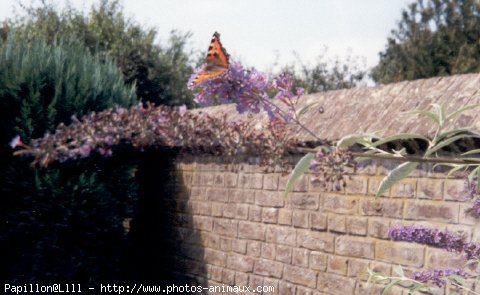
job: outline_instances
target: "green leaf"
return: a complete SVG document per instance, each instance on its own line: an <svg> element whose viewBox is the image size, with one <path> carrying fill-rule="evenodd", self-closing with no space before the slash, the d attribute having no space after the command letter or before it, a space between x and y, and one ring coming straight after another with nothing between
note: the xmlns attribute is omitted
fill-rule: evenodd
<svg viewBox="0 0 480 295"><path fill-rule="evenodd" d="M443 127L445 122L445 111L442 105L441 105L434 103L432 105L436 112L438 116L438 120L440 128L441 127Z"/></svg>
<svg viewBox="0 0 480 295"><path fill-rule="evenodd" d="M406 139L421 139L427 141L425 142L429 142L431 141L427 138L423 136L417 134L413 134L403 133L404 134L399 134L387 137L381 140L375 142L371 145L375 147L392 141Z"/></svg>
<svg viewBox="0 0 480 295"><path fill-rule="evenodd" d="M461 285L464 286L465 286L466 283L465 278L464 278L461 276L453 274L453 275L448 276L447 279L451 280L452 281L456 282Z"/></svg>
<svg viewBox="0 0 480 295"><path fill-rule="evenodd" d="M454 136L452 137L439 142L425 153L425 156L428 156L444 147L449 145L454 142L461 139L471 137L480 137L479 135L473 134L462 134L460 135Z"/></svg>
<svg viewBox="0 0 480 295"><path fill-rule="evenodd" d="M476 108L480 106L480 104L474 104L472 105L468 105L461 108L455 111L447 116L446 120L450 120L454 118L458 115L465 111Z"/></svg>
<svg viewBox="0 0 480 295"><path fill-rule="evenodd" d="M388 174L381 182L377 191L376 196L377 197L381 196L385 191L391 187L397 182L408 176L418 165L418 163L416 162L406 162L401 164L391 171Z"/></svg>
<svg viewBox="0 0 480 295"><path fill-rule="evenodd" d="M394 273L401 277L404 277L405 276L404 273L403 269L401 265L397 265L395 266L394 266L392 270L393 270Z"/></svg>
<svg viewBox="0 0 480 295"><path fill-rule="evenodd" d="M353 135L348 135L340 139L337 143L337 147L340 148L346 148L358 143L362 145L367 146L371 145L371 141L373 136L375 135L369 134L351 134Z"/></svg>
<svg viewBox="0 0 480 295"><path fill-rule="evenodd" d="M308 153L299 160L295 167L292 171L287 182L284 197L287 197L288 193L290 193L293 189L293 187L296 181L303 175L305 171L309 169L311 161L312 161L314 157L314 153Z"/></svg>
<svg viewBox="0 0 480 295"><path fill-rule="evenodd" d="M402 281L400 280L393 280L383 288L380 294L382 295L386 294L386 292L394 286L398 284L398 283Z"/></svg>
<svg viewBox="0 0 480 295"><path fill-rule="evenodd" d="M425 116L431 119L438 125L440 124L439 118L438 117L435 113L428 111L411 111L413 112L408 112L412 114L417 114L423 116Z"/></svg>
<svg viewBox="0 0 480 295"><path fill-rule="evenodd" d="M457 171L461 170L461 169L465 168L465 165L454 165L450 170L446 176L446 178L448 178L454 173Z"/></svg>
<svg viewBox="0 0 480 295"><path fill-rule="evenodd" d="M455 129L450 130L442 132L441 132L436 136L436 140L437 142L442 140L445 138L449 137L462 133L468 133L472 134L472 132L470 128L457 128Z"/></svg>
<svg viewBox="0 0 480 295"><path fill-rule="evenodd" d="M319 101L315 101L315 102L308 103L303 107L297 111L297 116L299 117L305 113L311 108L320 103Z"/></svg>
<svg viewBox="0 0 480 295"><path fill-rule="evenodd" d="M478 193L480 189L480 169L478 169L477 172L477 181L476 192ZM480 166L478 167L476 168L480 168Z"/></svg>
<svg viewBox="0 0 480 295"><path fill-rule="evenodd" d="M476 168L471 171L467 178L468 182L469 186L473 180L474 177L477 176L479 169L480 171L480 166L477 166Z"/></svg>
<svg viewBox="0 0 480 295"><path fill-rule="evenodd" d="M425 287L423 284L415 283L411 285L408 289L409 289L409 293L407 294L413 294L417 291Z"/></svg>
<svg viewBox="0 0 480 295"><path fill-rule="evenodd" d="M462 156L467 155L476 154L480 153L480 149L475 149L471 150L461 154Z"/></svg>

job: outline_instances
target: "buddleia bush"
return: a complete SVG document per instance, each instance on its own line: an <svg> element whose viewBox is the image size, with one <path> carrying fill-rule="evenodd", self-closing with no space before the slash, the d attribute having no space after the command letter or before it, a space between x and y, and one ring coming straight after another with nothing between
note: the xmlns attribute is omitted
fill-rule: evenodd
<svg viewBox="0 0 480 295"><path fill-rule="evenodd" d="M82 115L116 105L129 106L137 101L134 85L125 85L122 73L109 58L92 55L78 41L66 39L48 43L42 36L29 39L11 33L4 41L0 41L0 247L2 254L0 276L4 282L82 282L116 278L119 272L119 261L124 238L123 219L131 216L136 195L136 186L134 180L134 163L121 158L97 159L46 169L32 169L27 161L13 157L9 142L16 135L21 135L24 142L29 143L31 138L40 136L53 131L60 122L68 124Z"/></svg>

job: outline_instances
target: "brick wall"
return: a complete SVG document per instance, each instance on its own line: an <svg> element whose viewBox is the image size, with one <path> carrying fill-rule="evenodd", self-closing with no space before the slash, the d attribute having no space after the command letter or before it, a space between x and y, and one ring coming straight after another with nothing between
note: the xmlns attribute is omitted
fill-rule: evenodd
<svg viewBox="0 0 480 295"><path fill-rule="evenodd" d="M382 178L396 164L389 162L372 162L359 170L348 182L346 189L339 192L313 187L308 180L308 176L298 182L293 191L286 200L283 196L287 177L278 172L265 172L263 168L252 164L243 164L233 167L213 158L184 158L178 160L177 165L179 190L176 199L176 211L174 217L174 229L178 246L177 259L191 281L207 285L268 285L275 286L277 294L379 294L379 287L366 289L367 267L391 275L392 267L401 263L407 272L425 267L436 267L461 266L464 262L460 256L420 245L387 240L387 230L389 226L400 223L421 223L464 233L472 238L474 220L463 212L468 205L463 200L463 179L445 179L445 173L432 172L424 166L386 192L381 198L375 199L374 194ZM401 288L396 288L389 294L403 294ZM439 294L443 294L443 290L435 290Z"/></svg>

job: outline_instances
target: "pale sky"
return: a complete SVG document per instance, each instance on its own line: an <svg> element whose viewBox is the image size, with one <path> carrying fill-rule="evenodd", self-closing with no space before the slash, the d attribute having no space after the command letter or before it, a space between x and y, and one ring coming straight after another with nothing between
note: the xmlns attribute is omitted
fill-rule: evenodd
<svg viewBox="0 0 480 295"><path fill-rule="evenodd" d="M272 67L278 56L280 66L294 60L292 52L297 52L304 62L313 62L318 55L328 48L327 56L344 58L349 51L355 56L363 57L368 68L378 63L378 53L384 49L390 32L396 25L400 18L402 9L414 0L228 0L120 0L124 7L124 13L143 25L157 28L161 41L166 39L172 29L193 33L190 44L195 49L207 50L213 32L218 31L221 35L221 41L234 60L239 60L248 66L253 66L260 70L266 70ZM0 21L22 11L17 4L18 0L0 0ZM74 7L86 10L100 0L70 0ZM47 0L62 6L66 1L58 0ZM20 0L24 3L38 3L38 0Z"/></svg>

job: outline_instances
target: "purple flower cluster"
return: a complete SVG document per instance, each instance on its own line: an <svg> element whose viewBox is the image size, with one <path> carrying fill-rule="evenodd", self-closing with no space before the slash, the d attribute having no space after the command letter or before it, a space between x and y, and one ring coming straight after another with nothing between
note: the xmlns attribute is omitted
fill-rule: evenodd
<svg viewBox="0 0 480 295"><path fill-rule="evenodd" d="M195 102L203 106L208 106L218 104L235 103L239 113L243 113L247 111L254 113L258 113L262 110L266 111L270 119L281 119L288 122L293 116L292 110L294 110L297 98L305 92L302 88L295 89L296 95L291 90L293 87L293 75L285 73L280 75L269 82L265 74L260 72L254 68L249 69L245 69L240 63L236 62L231 64L226 72L222 75L202 82L194 88L198 90L195 94ZM274 98L286 105L288 111L284 112L279 107L272 103L270 93ZM204 66L204 64L194 72L189 81L190 86L193 79Z"/></svg>
<svg viewBox="0 0 480 295"><path fill-rule="evenodd" d="M466 243L464 237L448 231L425 227L425 226L413 224L414 225L399 225L389 228L388 235L392 240L401 241L414 242L428 245L444 249L448 251L461 252Z"/></svg>
<svg viewBox="0 0 480 295"><path fill-rule="evenodd" d="M439 287L444 287L446 284L446 278L453 275L457 275L466 278L471 277L467 273L460 269L456 268L450 268L446 269L438 269L428 270L424 271L412 272L411 277L414 280L424 283L430 282Z"/></svg>
<svg viewBox="0 0 480 295"><path fill-rule="evenodd" d="M414 242L444 249L448 251L457 252L457 253L464 252L467 259L478 259L480 256L480 244L472 242L466 242L464 237L448 231L449 230L442 230L430 228L419 225L398 225L390 228L387 235L392 239L398 241Z"/></svg>

